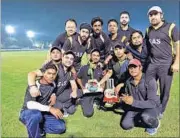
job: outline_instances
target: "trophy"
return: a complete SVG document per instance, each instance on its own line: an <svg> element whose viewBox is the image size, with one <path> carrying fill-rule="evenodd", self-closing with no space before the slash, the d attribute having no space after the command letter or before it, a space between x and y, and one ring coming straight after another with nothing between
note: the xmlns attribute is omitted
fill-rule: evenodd
<svg viewBox="0 0 180 138"><path fill-rule="evenodd" d="M114 91L114 79L108 79L106 83L106 90L104 92L104 97L103 102L106 102L106 105L110 107L117 102L119 102L119 100L118 96Z"/></svg>
<svg viewBox="0 0 180 138"><path fill-rule="evenodd" d="M86 89L82 92L87 93L91 93L98 92L102 92L103 90L100 86L97 80L95 79L92 79L88 80L88 83L86 83L85 88Z"/></svg>

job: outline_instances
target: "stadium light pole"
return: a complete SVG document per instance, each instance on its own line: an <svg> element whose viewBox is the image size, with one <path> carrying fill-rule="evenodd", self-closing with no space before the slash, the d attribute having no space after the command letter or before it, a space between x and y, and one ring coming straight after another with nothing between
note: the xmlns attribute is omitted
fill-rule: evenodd
<svg viewBox="0 0 180 138"><path fill-rule="evenodd" d="M32 43L33 47L34 45L33 39L35 36L35 32L34 32L30 30L26 32L26 34L29 39Z"/></svg>

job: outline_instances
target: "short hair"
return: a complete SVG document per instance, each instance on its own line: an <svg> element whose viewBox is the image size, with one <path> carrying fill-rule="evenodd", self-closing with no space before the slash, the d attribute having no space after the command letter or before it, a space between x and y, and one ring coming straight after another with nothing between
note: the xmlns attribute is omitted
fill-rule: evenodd
<svg viewBox="0 0 180 138"><path fill-rule="evenodd" d="M115 22L117 25L118 27L118 21L115 19L110 19L108 22L108 26L110 22Z"/></svg>
<svg viewBox="0 0 180 138"><path fill-rule="evenodd" d="M92 27L94 23L98 21L102 23L100 24L103 25L103 20L99 17L94 17L91 21L91 25Z"/></svg>
<svg viewBox="0 0 180 138"><path fill-rule="evenodd" d="M74 59L76 57L75 53L71 50L69 50L63 53L65 54L62 55L66 56L64 55L69 55L69 54L73 55Z"/></svg>
<svg viewBox="0 0 180 138"><path fill-rule="evenodd" d="M122 14L127 14L130 18L130 15L128 11L123 11L120 13L120 17Z"/></svg>
<svg viewBox="0 0 180 138"><path fill-rule="evenodd" d="M139 33L142 37L143 39L143 33L139 30L135 30L131 33L130 38L130 42L132 45L132 37L134 33Z"/></svg>
<svg viewBox="0 0 180 138"><path fill-rule="evenodd" d="M49 65L45 66L45 68L44 72L49 69L53 69L57 72L58 69L57 69L56 65L52 64L47 64Z"/></svg>
<svg viewBox="0 0 180 138"><path fill-rule="evenodd" d="M77 27L77 23L75 19L71 18L67 20L66 19L65 25L65 27L68 21L73 22L74 22Z"/></svg>

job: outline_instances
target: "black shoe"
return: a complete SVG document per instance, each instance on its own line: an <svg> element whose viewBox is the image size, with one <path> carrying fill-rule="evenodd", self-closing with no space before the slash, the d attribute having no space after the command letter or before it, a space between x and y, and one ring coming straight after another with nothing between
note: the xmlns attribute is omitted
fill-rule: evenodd
<svg viewBox="0 0 180 138"><path fill-rule="evenodd" d="M40 129L40 134L41 138L46 138L46 135L45 131L41 130Z"/></svg>

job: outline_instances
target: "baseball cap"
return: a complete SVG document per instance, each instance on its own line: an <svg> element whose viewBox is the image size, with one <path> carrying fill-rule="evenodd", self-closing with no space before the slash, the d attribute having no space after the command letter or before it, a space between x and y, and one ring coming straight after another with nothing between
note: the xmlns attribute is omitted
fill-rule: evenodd
<svg viewBox="0 0 180 138"><path fill-rule="evenodd" d="M156 11L160 13L162 13L162 9L158 6L155 6L151 7L148 11L147 15L149 15L151 13L149 12Z"/></svg>
<svg viewBox="0 0 180 138"><path fill-rule="evenodd" d="M91 54L96 51L97 52L100 54L100 50L96 48L95 48L91 50L90 54Z"/></svg>
<svg viewBox="0 0 180 138"><path fill-rule="evenodd" d="M119 49L125 48L125 44L124 43L120 43L120 42L116 44L115 47L116 48L121 48Z"/></svg>
<svg viewBox="0 0 180 138"><path fill-rule="evenodd" d="M62 52L61 51L60 47L56 46L52 46L50 50L51 53L54 49L60 50L58 51Z"/></svg>
<svg viewBox="0 0 180 138"><path fill-rule="evenodd" d="M75 59L75 55L73 51L69 50L65 52L64 55L72 54L74 57Z"/></svg>
<svg viewBox="0 0 180 138"><path fill-rule="evenodd" d="M128 66L132 65L141 66L141 62L137 59L132 59L129 61L129 65Z"/></svg>
<svg viewBox="0 0 180 138"><path fill-rule="evenodd" d="M80 26L80 31L81 29L85 29L89 30L90 34L92 30L92 29L90 25L87 23L82 23Z"/></svg>

